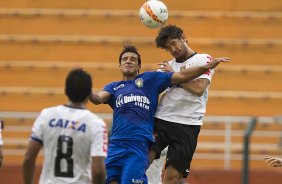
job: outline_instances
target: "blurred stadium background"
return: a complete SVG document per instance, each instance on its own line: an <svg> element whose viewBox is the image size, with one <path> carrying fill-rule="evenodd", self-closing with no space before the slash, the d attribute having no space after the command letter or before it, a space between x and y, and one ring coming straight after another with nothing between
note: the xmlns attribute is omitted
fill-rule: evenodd
<svg viewBox="0 0 282 184"><path fill-rule="evenodd" d="M200 136L197 150L192 163L192 169L190 177L187 181L191 184L202 184L207 183L226 184L241 183L243 163L244 134L252 117L259 117L250 140L249 160L250 183L256 184L281 182L281 168L269 168L263 161L264 154L282 156L282 93L282 0L163 0L169 11L169 19L167 24L175 24L183 28L192 48L198 52L209 53L214 57L227 56L231 58L232 62L221 66L217 69L212 81L207 109L207 115ZM121 77L118 68L118 56L124 43L132 43L138 47L142 56L142 71L155 70L155 63L171 58L168 53L155 47L154 40L158 30L150 29L141 24L138 16L139 8L146 1L138 0L20 0L0 0L0 117L7 123L3 132L4 150L4 161L3 166L0 170L0 184L7 184L22 183L20 167L31 130L34 119L40 110L45 107L60 104L66 101L64 94L64 80L66 75L71 68L79 66L84 68L94 76L94 89L100 89L109 82L117 80ZM95 106L89 104L89 108L102 117L110 124L111 120L111 110L107 105ZM38 160L37 178L42 164L42 153Z"/></svg>

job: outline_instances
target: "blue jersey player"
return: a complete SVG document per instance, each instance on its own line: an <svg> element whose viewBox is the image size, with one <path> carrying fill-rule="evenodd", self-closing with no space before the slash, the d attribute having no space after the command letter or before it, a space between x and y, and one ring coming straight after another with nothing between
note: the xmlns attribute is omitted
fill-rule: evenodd
<svg viewBox="0 0 282 184"><path fill-rule="evenodd" d="M220 62L224 62L230 60L227 58L219 58L206 65L198 67L186 69L180 72L147 72L139 74L141 67L141 57L135 46L126 46L120 54L119 59L119 68L123 76L123 80L117 82L113 82L107 85L102 91L92 94L91 100L94 104L107 103L113 108L113 124L108 153L106 160L106 167L107 175L106 184L148 184L145 172L149 165L149 161L148 154L150 146L153 141L153 129L154 115L157 106L159 94L172 84L176 84L188 81L193 79L213 68L217 66ZM163 70L171 70L163 65Z"/></svg>

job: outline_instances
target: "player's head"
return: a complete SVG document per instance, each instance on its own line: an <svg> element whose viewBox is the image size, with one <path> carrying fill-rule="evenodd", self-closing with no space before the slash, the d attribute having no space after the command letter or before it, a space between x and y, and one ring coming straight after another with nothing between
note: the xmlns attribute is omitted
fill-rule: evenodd
<svg viewBox="0 0 282 184"><path fill-rule="evenodd" d="M119 66L122 73L127 76L133 76L138 74L141 67L141 57L136 47L131 45L126 45L128 46L124 46L124 48L120 54L119 57Z"/></svg>
<svg viewBox="0 0 282 184"><path fill-rule="evenodd" d="M92 84L92 79L90 75L85 71L82 69L74 69L70 71L65 81L65 92L71 102L78 103L82 103L86 101L90 95L91 94Z"/></svg>
<svg viewBox="0 0 282 184"><path fill-rule="evenodd" d="M155 40L155 42L158 48L161 48L167 50L173 57L178 58L184 57L188 52L188 42L186 39L182 29L174 25L169 25L161 28Z"/></svg>

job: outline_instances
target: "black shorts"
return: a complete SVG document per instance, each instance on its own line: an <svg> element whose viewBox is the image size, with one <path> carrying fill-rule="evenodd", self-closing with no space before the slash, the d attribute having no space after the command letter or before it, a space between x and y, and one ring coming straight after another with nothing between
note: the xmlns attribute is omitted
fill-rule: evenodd
<svg viewBox="0 0 282 184"><path fill-rule="evenodd" d="M157 158L159 158L162 150L168 146L168 149L166 163L166 168L169 164L182 174L185 179L188 176L190 168L190 164L197 145L197 141L201 126L199 125L187 125L176 123L170 122L156 118L155 119L155 142L150 149L157 153Z"/></svg>

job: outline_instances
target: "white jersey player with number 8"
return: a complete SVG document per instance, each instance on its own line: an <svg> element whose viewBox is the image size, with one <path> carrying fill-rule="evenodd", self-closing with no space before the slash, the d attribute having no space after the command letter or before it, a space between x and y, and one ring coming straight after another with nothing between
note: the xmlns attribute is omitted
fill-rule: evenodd
<svg viewBox="0 0 282 184"><path fill-rule="evenodd" d="M69 99L68 104L43 109L33 125L31 139L26 153L23 167L24 181L25 184L32 183L35 160L40 149L43 145L44 155L44 162L39 184L48 184L55 183L57 184L74 183L89 184L92 177L92 183L103 183L105 178L105 171L104 160L107 150L107 131L104 121L90 111L85 108L85 105L91 92L92 84L91 76L87 73L80 69L70 71L66 81L66 93Z"/></svg>

